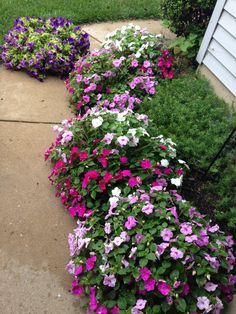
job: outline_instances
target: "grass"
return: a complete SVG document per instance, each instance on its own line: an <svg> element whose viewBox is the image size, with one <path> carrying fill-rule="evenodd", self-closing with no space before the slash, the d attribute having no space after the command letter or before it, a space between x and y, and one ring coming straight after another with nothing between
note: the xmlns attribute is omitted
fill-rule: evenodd
<svg viewBox="0 0 236 314"><path fill-rule="evenodd" d="M154 134L158 133L171 138L177 143L177 148L181 156L190 166L192 170L187 181L188 187L187 197L193 194L192 198L201 209L209 212L216 207L215 215L227 225L235 233L236 223L236 133L227 145L207 176L202 175L236 124L236 114L232 114L227 104L216 96L210 87L207 81L198 77L195 73L191 73L171 81L164 81L159 85L156 96L151 100L147 100L142 106L142 111L152 119L155 125Z"/></svg>
<svg viewBox="0 0 236 314"><path fill-rule="evenodd" d="M68 0L0 0L0 10L1 14L0 21L0 43L3 42L4 35L12 26L13 21L16 17L23 16L62 17L70 19L75 23L79 24L92 22L112 20L131 19L158 18L159 16L159 11L158 4L160 0Z"/></svg>

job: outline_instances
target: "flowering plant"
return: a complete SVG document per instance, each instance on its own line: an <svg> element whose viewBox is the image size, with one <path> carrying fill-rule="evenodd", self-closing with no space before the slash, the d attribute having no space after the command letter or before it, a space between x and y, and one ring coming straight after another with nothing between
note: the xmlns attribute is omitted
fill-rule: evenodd
<svg viewBox="0 0 236 314"><path fill-rule="evenodd" d="M68 237L71 259L67 266L68 271L73 275L72 292L77 295L89 295L89 308L98 314L117 313L147 314L158 313L211 313L216 314L220 313L223 307L223 302L230 302L233 297L236 276L231 274L235 264L235 258L232 252L233 241L231 236L227 236L220 230L218 225L213 225L188 203L182 200L181 196L174 191L167 192L165 187L152 187L146 184L146 188L137 189L133 194L127 194L126 189L121 190L117 188L111 191L111 199L116 198L116 206L112 213L105 211L106 207L102 208L87 220L83 222L78 219L78 227Z"/></svg>
<svg viewBox="0 0 236 314"><path fill-rule="evenodd" d="M110 111L97 111L93 110L85 115L82 119L78 118L71 121L65 120L62 127L56 126L54 129L58 132L58 136L55 142L45 154L46 159L50 155L55 164L51 174L50 178L55 185L57 190L57 195L68 210L71 216L87 217L91 216L93 212L99 211L102 206L106 207L110 192L117 184L125 190L127 194L138 187L143 188L148 184L155 186L166 186L168 181L178 187L181 183L186 166L185 162L176 158L175 144L169 139L165 139L161 136L154 138L149 136L147 116L136 114L128 110L122 113L118 113ZM111 212L114 204L111 202Z"/></svg>
<svg viewBox="0 0 236 314"><path fill-rule="evenodd" d="M137 25L129 24L129 25L121 27L110 33L106 36L105 40L102 45L106 49L114 47L121 53L125 55L135 54L135 56L138 60L143 61L146 59L151 59L156 58L160 56L161 52L164 48L164 40L161 34L157 35L151 33Z"/></svg>
<svg viewBox="0 0 236 314"><path fill-rule="evenodd" d="M74 71L70 74L69 79L65 81L67 89L72 94L71 98L76 110L80 112L97 105L101 105L106 108L112 109L116 108L122 111L128 108L133 110L142 100L146 96L152 96L156 91L157 80L165 72L166 76L172 77L171 62L169 64L169 72L162 71L165 62L168 58L168 51L164 50L158 59L153 59L137 60L134 54L125 56L120 54L117 49L113 48L103 48L99 50L95 50L88 56L78 61L75 65Z"/></svg>
<svg viewBox="0 0 236 314"><path fill-rule="evenodd" d="M0 57L3 61L8 69L16 69L18 70L25 69L29 75L41 80L45 78L46 72L51 71L59 74L63 77L67 76L72 69L75 61L88 52L90 44L87 33L82 32L80 27L73 24L70 20L66 20L62 18L53 18L47 19L31 17L27 17L23 18L17 18L14 22L14 27L5 35L5 43L1 46L2 50Z"/></svg>

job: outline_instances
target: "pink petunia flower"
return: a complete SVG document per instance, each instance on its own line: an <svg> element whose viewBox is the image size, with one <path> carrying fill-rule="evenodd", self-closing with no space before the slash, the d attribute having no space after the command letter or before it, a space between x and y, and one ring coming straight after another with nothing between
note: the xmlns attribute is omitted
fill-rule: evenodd
<svg viewBox="0 0 236 314"><path fill-rule="evenodd" d="M141 210L142 212L148 215L152 213L153 213L154 205L151 204L151 203L147 203L149 204L143 206Z"/></svg>
<svg viewBox="0 0 236 314"><path fill-rule="evenodd" d="M174 260L181 259L182 259L184 255L184 253L180 250L175 247L173 247L172 246L170 255Z"/></svg>
<svg viewBox="0 0 236 314"><path fill-rule="evenodd" d="M185 235L189 235L192 234L192 228L190 224L191 223L182 223L180 226L180 232Z"/></svg>
<svg viewBox="0 0 236 314"><path fill-rule="evenodd" d="M114 275L105 275L104 278L103 283L105 286L114 287L115 287L116 281L116 279Z"/></svg>
<svg viewBox="0 0 236 314"><path fill-rule="evenodd" d="M161 233L162 234L160 234L164 241L169 242L170 240L173 236L173 232L169 229L166 228L162 230Z"/></svg>
<svg viewBox="0 0 236 314"><path fill-rule="evenodd" d="M210 300L205 296L201 297L198 297L197 300L197 307L201 310L206 310L206 312L208 312L210 308Z"/></svg>
<svg viewBox="0 0 236 314"><path fill-rule="evenodd" d="M125 223L125 227L129 230L133 229L137 224L137 220L132 216L128 216L127 221Z"/></svg>

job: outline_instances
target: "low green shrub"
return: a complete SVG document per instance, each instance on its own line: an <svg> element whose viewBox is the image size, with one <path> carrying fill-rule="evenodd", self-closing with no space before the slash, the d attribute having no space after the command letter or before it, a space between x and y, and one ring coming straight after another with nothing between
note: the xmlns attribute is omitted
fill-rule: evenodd
<svg viewBox="0 0 236 314"><path fill-rule="evenodd" d="M174 43L175 48L182 54L190 59L194 59L196 55L203 36L206 30L208 24L216 2L216 0L161 0L161 5L160 3L162 17L165 21L165 25L177 34L178 38Z"/></svg>
<svg viewBox="0 0 236 314"><path fill-rule="evenodd" d="M214 94L205 80L199 78L192 73L169 82L164 82L159 87L158 92L152 100L144 102L141 107L142 111L152 119L161 134L170 136L178 145L178 149L182 155L183 159L187 160L193 172L200 169L205 171L235 125L236 121L236 115L231 113L227 105ZM204 192L211 195L210 200L210 208L216 208L215 214L217 218L224 221L227 226L233 229L236 225L235 212L236 214L236 184L235 167L236 139L234 138L225 148L210 170L207 177L203 178Z"/></svg>

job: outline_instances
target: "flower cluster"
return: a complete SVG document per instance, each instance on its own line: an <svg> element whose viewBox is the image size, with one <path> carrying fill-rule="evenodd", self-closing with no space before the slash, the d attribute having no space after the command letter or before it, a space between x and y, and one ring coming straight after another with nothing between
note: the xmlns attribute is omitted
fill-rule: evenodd
<svg viewBox="0 0 236 314"><path fill-rule="evenodd" d="M70 75L69 79L65 81L67 89L71 95L71 101L76 111L83 114L88 109L95 106L101 106L112 110L115 109L122 111L126 109L136 109L146 96L151 96L155 94L159 78L172 78L174 73L172 69L172 65L173 61L169 51L161 48L161 46L155 35L147 33L144 39L139 36L135 46L140 48L140 55L135 54L131 49L126 49L126 41L122 41L122 49L113 44L112 37L109 40L109 44L105 42L104 47L98 50L94 50L90 55L78 61L75 65L75 69ZM147 47L152 47L152 52L148 49L148 53L142 47L145 40ZM132 29L130 35L135 40L135 34Z"/></svg>
<svg viewBox="0 0 236 314"><path fill-rule="evenodd" d="M74 64L81 56L86 55L89 49L90 45L87 33L82 32L80 27L73 24L70 20L66 20L63 18L51 18L49 19L30 17L24 18L17 18L14 22L13 28L5 35L5 42L1 47L2 51L0 57L3 61L8 69L26 70L29 75L41 80L45 78L46 72L50 71L58 74L62 77L67 76L72 69Z"/></svg>
<svg viewBox="0 0 236 314"><path fill-rule="evenodd" d="M223 308L223 302L230 302L233 297L236 276L231 274L235 264L235 258L233 254L233 238L222 233L217 224L213 225L179 195L174 191L167 191L165 187L155 187L147 186L139 188L132 194L117 187L111 191L111 199L116 198L116 203L112 215L103 208L89 219L84 222L78 220L78 226L69 237L70 254L72 258L67 266L68 272L74 276L72 292L78 295L84 294L89 296L89 309L97 313L130 313L135 314L150 313L208 313L219 314Z"/></svg>
<svg viewBox="0 0 236 314"><path fill-rule="evenodd" d="M58 134L56 141L46 154L46 160L50 154L55 163L50 178L56 187L58 196L69 212L71 216L88 217L98 210L105 200L108 201L109 192L117 184L127 189L127 191L150 184L154 186L166 186L168 181L178 187L181 183L183 174L186 169L186 164L181 160L177 160L174 144L170 139L165 139L161 136L154 138L150 137L148 131L148 121L147 116L136 114L128 110L121 113L117 113L109 110L97 111L93 110L85 115L82 119L77 118L71 121L65 120L62 127L53 127ZM148 147L147 151L141 150L142 146ZM111 199L111 211L114 204ZM138 153L134 154L134 148Z"/></svg>

